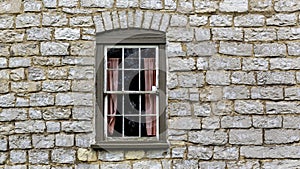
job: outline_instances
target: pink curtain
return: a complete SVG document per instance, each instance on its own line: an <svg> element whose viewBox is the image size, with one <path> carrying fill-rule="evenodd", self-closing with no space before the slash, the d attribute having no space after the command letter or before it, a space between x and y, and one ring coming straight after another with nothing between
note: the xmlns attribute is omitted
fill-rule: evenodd
<svg viewBox="0 0 300 169"><path fill-rule="evenodd" d="M108 81L107 90L110 91L116 91L118 88L118 70L115 69L119 69L118 68L119 62L119 58L109 58L108 61L108 69L114 69L114 70L108 70L107 75ZM115 94L111 94L108 101L109 102L108 113L110 115L116 115L117 109L117 95ZM108 119L108 131L110 135L112 135L114 131L114 129L116 118L113 116L109 116Z"/></svg>
<svg viewBox="0 0 300 169"><path fill-rule="evenodd" d="M156 80L155 63L155 59L153 58L145 58L144 61L144 66L145 72L144 70L145 76L145 91L152 91L152 86L156 86ZM156 98L154 94L145 94L145 104L146 114L155 114L156 116ZM146 117L146 125L147 135L150 136L155 136L156 134L156 117L154 116L149 116L151 117Z"/></svg>

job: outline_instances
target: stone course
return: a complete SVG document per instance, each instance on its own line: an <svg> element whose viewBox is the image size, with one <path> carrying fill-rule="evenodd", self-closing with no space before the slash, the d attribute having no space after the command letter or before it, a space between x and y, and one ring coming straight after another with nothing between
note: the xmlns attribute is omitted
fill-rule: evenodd
<svg viewBox="0 0 300 169"><path fill-rule="evenodd" d="M292 169L300 168L299 158L300 122L300 39L299 14L300 4L299 0L23 0L0 0L0 169L92 169L109 168L132 169L179 169L194 168L209 169L213 168L224 169L256 168L267 169L285 168ZM161 150L125 150L121 149L105 151L92 149L91 145L95 143L96 121L95 79L97 71L95 63L96 59L96 34L104 32L130 28L149 29L164 32L166 36L167 86L168 106L166 110L168 128L166 132L169 148Z"/></svg>

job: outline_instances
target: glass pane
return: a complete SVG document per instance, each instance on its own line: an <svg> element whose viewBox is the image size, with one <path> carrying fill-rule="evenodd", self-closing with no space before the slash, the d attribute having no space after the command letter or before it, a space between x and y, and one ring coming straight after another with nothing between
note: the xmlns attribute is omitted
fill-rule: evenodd
<svg viewBox="0 0 300 169"><path fill-rule="evenodd" d="M107 69L121 69L122 67L122 48L108 48L107 51Z"/></svg>
<svg viewBox="0 0 300 169"><path fill-rule="evenodd" d="M139 94L128 94L124 95L124 114L127 115L138 115L140 114L139 111L141 104L139 100L140 100L139 98Z"/></svg>
<svg viewBox="0 0 300 169"><path fill-rule="evenodd" d="M117 116L108 116L107 119L108 124L107 125L107 129L108 137L122 137L122 133L123 119L122 121L123 117L119 115ZM110 121L114 121L114 125L110 123Z"/></svg>
<svg viewBox="0 0 300 169"><path fill-rule="evenodd" d="M157 104L159 104L156 99L156 94L145 94L144 97L144 103L145 101L144 105L144 107L145 105L144 110L142 114L147 115L156 115L156 110Z"/></svg>
<svg viewBox="0 0 300 169"><path fill-rule="evenodd" d="M121 91L122 89L122 71L120 70L107 70L107 91Z"/></svg>
<svg viewBox="0 0 300 169"><path fill-rule="evenodd" d="M137 70L124 70L124 90L127 91L139 91L139 71Z"/></svg>
<svg viewBox="0 0 300 169"><path fill-rule="evenodd" d="M125 116L124 123L124 132L125 136L139 136L139 124L140 126L139 116Z"/></svg>
<svg viewBox="0 0 300 169"><path fill-rule="evenodd" d="M156 91L156 70L145 70L141 72L142 76L141 77L142 81L141 83L142 85L141 89L145 91Z"/></svg>
<svg viewBox="0 0 300 169"><path fill-rule="evenodd" d="M156 116L150 116L146 117L142 117L141 120L141 136L144 137L152 137L156 136Z"/></svg>
<svg viewBox="0 0 300 169"><path fill-rule="evenodd" d="M156 57L155 58L156 54L156 48L142 48L141 51L141 66L142 68L146 68L149 69L149 63L151 62L154 64L150 64L151 67L155 68L156 60L155 61Z"/></svg>
<svg viewBox="0 0 300 169"><path fill-rule="evenodd" d="M139 67L139 49L137 48L125 48L124 51L124 59L125 57L124 65L124 69L138 69Z"/></svg>

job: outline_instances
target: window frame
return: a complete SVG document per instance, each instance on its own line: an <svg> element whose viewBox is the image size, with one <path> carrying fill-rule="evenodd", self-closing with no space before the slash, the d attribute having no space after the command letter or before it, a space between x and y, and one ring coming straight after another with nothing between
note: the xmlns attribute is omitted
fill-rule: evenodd
<svg viewBox="0 0 300 169"><path fill-rule="evenodd" d="M169 146L166 139L166 132L167 128L166 113L167 102L166 93L166 78L167 80L166 67L167 61L165 53L166 38L164 32L156 31L152 30L136 29L124 29L126 30L118 29L120 30L115 30L97 34L96 39L96 78L95 82L96 90L95 118L96 140L95 138L96 143L92 145L92 148L99 149L159 149L168 148ZM159 118L159 127L158 140L154 141L135 141L131 140L117 141L110 141L106 140L104 130L107 127L104 127L104 82L106 81L104 78L104 68L105 46L113 46L116 45L133 45L138 47L143 45L158 46L158 63L159 85L158 93L159 101Z"/></svg>

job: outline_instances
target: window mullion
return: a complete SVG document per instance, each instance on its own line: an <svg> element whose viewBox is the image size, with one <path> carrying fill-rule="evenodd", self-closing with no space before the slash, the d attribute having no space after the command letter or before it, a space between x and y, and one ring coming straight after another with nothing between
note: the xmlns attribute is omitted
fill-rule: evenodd
<svg viewBox="0 0 300 169"><path fill-rule="evenodd" d="M124 114L126 113L124 112L125 104L124 106L125 97L123 93L122 98L122 137L125 137L125 132L124 127L125 129L124 125L125 127L125 118ZM124 71L124 64L125 60L124 55L124 47L122 47L122 90L124 93L124 83L125 79L124 76L125 78Z"/></svg>

